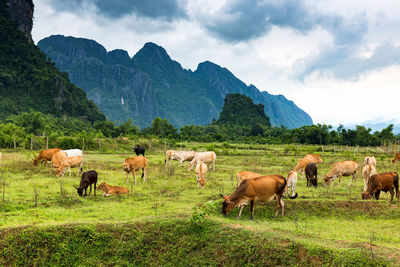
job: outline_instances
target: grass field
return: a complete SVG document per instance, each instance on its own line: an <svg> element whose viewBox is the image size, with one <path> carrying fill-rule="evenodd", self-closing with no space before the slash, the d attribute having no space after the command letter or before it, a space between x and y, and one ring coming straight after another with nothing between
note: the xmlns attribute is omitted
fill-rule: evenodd
<svg viewBox="0 0 400 267"><path fill-rule="evenodd" d="M0 254L0 264L24 264L10 259L10 255L26 255L18 247L23 243L15 242L35 231L66 234L59 229L69 229L68 235L75 236L73 229L88 227L92 233L104 233L105 229L111 229L123 241L123 229L142 227L145 234L159 225L166 225L165 234L186 228L181 236L189 239L206 233L210 252L215 240L210 236L225 233L231 237L227 242L237 241L240 245L251 239L253 252L258 257L250 258L244 256L249 264L273 263L273 259L266 258L256 249L276 249L273 244L292 255L294 260L274 261L279 265L307 263L313 265L335 264L374 265L400 265L400 205L397 201L389 203L389 194L382 193L380 200L361 201L363 183L360 173L356 185L347 187L350 177L345 177L340 186L336 182L330 187L322 187L322 179L333 162L343 160L356 160L361 164L369 150L338 151L325 148L322 154L324 162L318 169L319 188L307 188L305 179L299 178L296 190L300 196L295 201L285 197L285 217L272 218L276 203L256 203L255 220L250 222L249 207L245 208L242 218L237 220L237 207L226 217L221 216L221 201L219 193L228 194L234 191L236 183L235 173L242 170L248 170L266 174L280 174L284 176L296 165L298 159L310 152L310 147L278 146L232 146L215 148L217 153L216 170L208 172L205 189L197 189L195 173L179 167L174 160L169 167L165 167L163 149L155 149L147 154L149 162L147 182L143 184L138 174L138 184L134 185L132 179L126 186L126 176L121 164L125 158L134 156L130 153L104 154L87 152L84 156L84 170L96 170L99 174L99 182L128 187L131 191L129 195L104 197L98 191L97 196L79 197L72 185L79 185L80 177L76 177L76 168L71 176L56 178L45 166L35 167L30 164L32 155L27 151L13 152L4 150L0 176L1 185L0 206L1 248L8 248L7 253ZM378 172L400 171L400 166L390 163L390 155L376 154ZM210 265L219 264L235 265L235 261L222 258L218 261L209 261ZM170 253L156 249L151 255ZM105 265L124 264L124 262L112 261ZM207 145L193 144L198 149L207 148ZM165 262L173 265L170 257L165 256ZM102 265L97 257L91 264ZM236 237L245 233L251 238ZM135 263L146 265L145 260ZM197 260L198 265L204 264ZM185 266L183 258L181 264Z"/></svg>

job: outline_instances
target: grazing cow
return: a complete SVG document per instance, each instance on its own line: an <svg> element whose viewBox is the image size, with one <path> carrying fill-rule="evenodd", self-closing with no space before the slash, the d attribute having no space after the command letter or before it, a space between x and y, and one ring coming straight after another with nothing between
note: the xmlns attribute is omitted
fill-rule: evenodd
<svg viewBox="0 0 400 267"><path fill-rule="evenodd" d="M67 154L62 150L54 154L51 160L52 164L55 168L58 168L63 160L67 158Z"/></svg>
<svg viewBox="0 0 400 267"><path fill-rule="evenodd" d="M354 179L355 183L356 181L357 175L357 171L359 167L358 163L354 161L340 161L342 162L337 162L333 163L330 172L325 176L324 181L324 185L329 185L333 182L336 177L339 177L339 186L341 181L342 176L352 176L352 181L351 179L348 185L349 187Z"/></svg>
<svg viewBox="0 0 400 267"><path fill-rule="evenodd" d="M288 184L286 179L282 176L278 175L266 175L268 176L263 176L244 180L235 191L231 195L227 196L220 195L224 198L222 210L222 214L225 215L234 207L242 206L250 202L251 208L251 221L254 217L254 206L256 200L264 201L268 201L272 200L275 195L277 209L276 207L275 217L276 217L280 208L282 209L282 217L284 214L284 203L282 197L283 194L287 189ZM297 192L295 196L289 196L289 198L293 199L297 197Z"/></svg>
<svg viewBox="0 0 400 267"><path fill-rule="evenodd" d="M133 148L135 149L133 149L137 156L139 156L141 153L144 157L145 155L145 147L141 145L137 145Z"/></svg>
<svg viewBox="0 0 400 267"><path fill-rule="evenodd" d="M366 191L362 193L362 199L370 199L375 195L376 200L379 200L380 192L382 191L387 192L389 191L391 195L391 202L393 201L394 193L393 187L394 187L398 201L400 201L399 196L399 177L397 173L395 172L388 172L386 173L376 174L369 177L367 190Z"/></svg>
<svg viewBox="0 0 400 267"><path fill-rule="evenodd" d="M96 186L98 178L98 174L95 170L92 170L82 173L81 179L79 187L77 187L73 186L77 189L77 193L82 197L82 196L87 196L87 189L90 185L89 197L90 196L92 189L92 184L94 184L94 194L96 197ZM84 195L83 194L83 190L85 191Z"/></svg>
<svg viewBox="0 0 400 267"><path fill-rule="evenodd" d="M311 163L315 163L317 165L321 163L323 163L323 161L320 155L316 154L307 154L307 155L298 161L298 163L294 169L294 171L299 172L299 170L302 174L302 178L304 178L305 170L306 166Z"/></svg>
<svg viewBox="0 0 400 267"><path fill-rule="evenodd" d="M67 150L61 150L66 153L67 157L73 157L78 156L83 157L83 151L79 149L71 149Z"/></svg>
<svg viewBox="0 0 400 267"><path fill-rule="evenodd" d="M198 161L195 170L196 172L197 186L200 187L200 184L203 189L205 185L205 179L207 172L207 166L205 163Z"/></svg>
<svg viewBox="0 0 400 267"><path fill-rule="evenodd" d="M254 172L248 171L241 171L236 174L237 179L237 184L236 188L239 187L239 186L243 180L244 180L257 177L264 176L262 175Z"/></svg>
<svg viewBox="0 0 400 267"><path fill-rule="evenodd" d="M165 162L165 166L170 163L170 159L171 159L173 154L178 151L174 150L167 150L165 153L166 157Z"/></svg>
<svg viewBox="0 0 400 267"><path fill-rule="evenodd" d="M71 178L71 168L78 167L77 177L82 171L83 160L81 156L75 156L73 157L68 157L64 159L56 170L56 177L59 177L64 174L67 169L69 171L69 175Z"/></svg>
<svg viewBox="0 0 400 267"><path fill-rule="evenodd" d="M146 176L148 159L143 156L136 156L138 157L134 157L126 159L125 160L123 164L123 168L127 175L127 185L129 182L129 173L132 172L135 182L136 185L137 183L136 178L135 171L142 169L143 173L142 171L143 184L146 180Z"/></svg>
<svg viewBox="0 0 400 267"><path fill-rule="evenodd" d="M45 166L47 166L47 161L51 161L54 154L60 151L62 149L58 148L52 148L54 149L43 150L37 155L33 161L33 166L37 166L37 165L40 160L42 165L44 161L45 162Z"/></svg>
<svg viewBox="0 0 400 267"><path fill-rule="evenodd" d="M362 174L364 182L364 191L366 191L368 183L369 177L376 174L377 172L375 166L372 164L368 164L364 166L362 170Z"/></svg>
<svg viewBox="0 0 400 267"><path fill-rule="evenodd" d="M199 152L195 153L195 155L188 165L188 168L190 172L198 161L205 162L203 163L208 163L212 162L213 170L214 171L215 171L215 167L216 153L212 151L207 151L209 152ZM211 166L210 167L211 169Z"/></svg>
<svg viewBox="0 0 400 267"><path fill-rule="evenodd" d="M368 156L366 157L365 157L364 161L364 165L372 164L375 168L376 166L376 160L374 156L370 157L372 156Z"/></svg>
<svg viewBox="0 0 400 267"><path fill-rule="evenodd" d="M395 157L392 161L392 163L397 163L400 159L400 153L397 153Z"/></svg>
<svg viewBox="0 0 400 267"><path fill-rule="evenodd" d="M97 188L97 190L102 190L103 192L103 196L108 196L116 194L117 195L121 194L125 194L129 193L129 190L127 188L118 186L113 186L109 185L104 182L102 182Z"/></svg>
<svg viewBox="0 0 400 267"><path fill-rule="evenodd" d="M317 165L314 163L310 163L306 166L305 171L307 182L307 186L312 186L316 187L318 186L317 175Z"/></svg>
<svg viewBox="0 0 400 267"><path fill-rule="evenodd" d="M172 154L171 159L176 160L178 161L181 167L183 167L183 162L186 161L190 161L194 158L195 154L195 152L193 151L176 151Z"/></svg>

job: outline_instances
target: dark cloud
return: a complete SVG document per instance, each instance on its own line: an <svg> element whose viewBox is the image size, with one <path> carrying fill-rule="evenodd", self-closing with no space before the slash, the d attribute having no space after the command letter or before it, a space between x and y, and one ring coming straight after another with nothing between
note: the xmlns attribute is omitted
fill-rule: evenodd
<svg viewBox="0 0 400 267"><path fill-rule="evenodd" d="M186 12L184 8L177 0L160 1L156 0L81 0L71 0L65 1L53 0L52 3L53 7L60 11L67 11L76 13L88 7L95 6L98 13L110 18L114 18L117 19L130 14L134 14L140 17L144 17L169 20L186 17Z"/></svg>
<svg viewBox="0 0 400 267"><path fill-rule="evenodd" d="M211 18L204 18L203 23L207 29L223 39L231 42L244 41L265 35L273 25L281 27L289 27L301 32L306 32L316 26L317 19L301 1L296 0L274 1L248 0L237 0L230 1L215 15Z"/></svg>

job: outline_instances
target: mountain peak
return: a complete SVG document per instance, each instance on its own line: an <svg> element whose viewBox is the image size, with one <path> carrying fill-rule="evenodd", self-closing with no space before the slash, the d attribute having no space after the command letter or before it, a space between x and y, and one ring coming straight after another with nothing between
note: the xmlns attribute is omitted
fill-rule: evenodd
<svg viewBox="0 0 400 267"><path fill-rule="evenodd" d="M170 61L171 59L166 50L162 47L156 44L151 42L147 42L143 47L143 48L138 51L135 55L134 58L140 58L144 57L150 59L154 58L153 59L165 61Z"/></svg>

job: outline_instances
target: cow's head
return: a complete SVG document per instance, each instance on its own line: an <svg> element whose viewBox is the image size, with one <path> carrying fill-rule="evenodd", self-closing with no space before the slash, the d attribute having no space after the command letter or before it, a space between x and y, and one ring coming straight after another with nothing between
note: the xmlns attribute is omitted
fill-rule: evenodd
<svg viewBox="0 0 400 267"><path fill-rule="evenodd" d="M334 177L329 177L327 174L324 178L324 186L330 185L332 183L333 179L332 178Z"/></svg>
<svg viewBox="0 0 400 267"><path fill-rule="evenodd" d="M372 198L372 194L369 193L365 191L365 192L362 193L362 199L371 199Z"/></svg>
<svg viewBox="0 0 400 267"><path fill-rule="evenodd" d="M205 179L204 178L200 178L200 184L202 188L205 188Z"/></svg>
<svg viewBox="0 0 400 267"><path fill-rule="evenodd" d="M222 196L224 200L222 204L223 204L222 209L222 213L225 217L226 216L228 212L234 208L235 204L234 202L230 201L228 196L223 196L221 193L220 196Z"/></svg>
<svg viewBox="0 0 400 267"><path fill-rule="evenodd" d="M82 197L83 195L83 189L79 187L75 186L74 187L74 188L77 189L77 193L80 194L78 195Z"/></svg>
<svg viewBox="0 0 400 267"><path fill-rule="evenodd" d="M56 177L61 177L59 176L63 175L64 171L63 172L62 167L61 169L60 167L56 169Z"/></svg>
<svg viewBox="0 0 400 267"><path fill-rule="evenodd" d="M35 158L32 163L34 165L32 166L37 166L38 162Z"/></svg>
<svg viewBox="0 0 400 267"><path fill-rule="evenodd" d="M102 190L106 188L106 184L107 183L103 182L101 183L97 186L96 190Z"/></svg>
<svg viewBox="0 0 400 267"><path fill-rule="evenodd" d="M192 162L189 162L188 165L188 170L191 171L192 171L194 163L193 165Z"/></svg>
<svg viewBox="0 0 400 267"><path fill-rule="evenodd" d="M315 187L318 187L318 184L317 177L312 177L310 180L311 185Z"/></svg>

